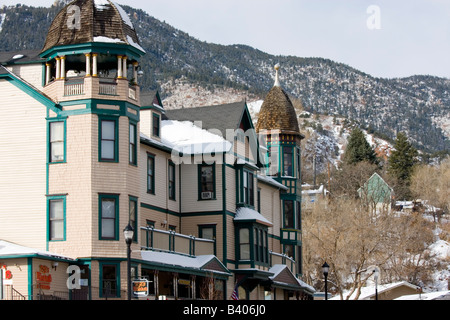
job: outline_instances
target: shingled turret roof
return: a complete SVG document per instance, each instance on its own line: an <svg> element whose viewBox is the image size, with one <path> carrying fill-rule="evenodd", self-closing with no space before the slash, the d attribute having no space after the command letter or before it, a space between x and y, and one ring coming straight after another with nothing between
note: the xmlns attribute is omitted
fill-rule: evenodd
<svg viewBox="0 0 450 320"><path fill-rule="evenodd" d="M288 95L281 86L279 81L278 72L279 67L278 64L275 68L277 72L275 83L274 87L268 93L261 107L256 128L256 132L260 132L266 130L278 130L285 133L300 134L299 126L296 113L293 105Z"/></svg>
<svg viewBox="0 0 450 320"><path fill-rule="evenodd" d="M57 15L50 26L42 53L53 47L94 42L113 43L119 43L131 45L143 51L139 44L139 40L133 25L130 19L124 10L117 4L108 0L74 0L64 7Z"/></svg>

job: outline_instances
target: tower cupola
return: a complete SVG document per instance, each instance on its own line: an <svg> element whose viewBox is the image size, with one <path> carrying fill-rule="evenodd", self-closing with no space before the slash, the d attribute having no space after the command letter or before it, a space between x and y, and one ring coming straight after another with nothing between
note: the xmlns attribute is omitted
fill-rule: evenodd
<svg viewBox="0 0 450 320"><path fill-rule="evenodd" d="M274 85L267 95L261 107L256 128L257 133L268 130L297 135L300 135L299 126L295 109L288 95L282 87L279 78L279 71L280 67L277 63L275 67L276 73Z"/></svg>
<svg viewBox="0 0 450 320"><path fill-rule="evenodd" d="M136 31L130 18L122 7L110 0L74 0L65 6L56 16L49 29L44 46L40 55L47 60L45 76L45 93L57 101L66 101L82 95L86 98L101 98L106 95L115 97L119 100L129 100L137 105L139 100L137 87L139 60L146 52L141 46Z"/></svg>

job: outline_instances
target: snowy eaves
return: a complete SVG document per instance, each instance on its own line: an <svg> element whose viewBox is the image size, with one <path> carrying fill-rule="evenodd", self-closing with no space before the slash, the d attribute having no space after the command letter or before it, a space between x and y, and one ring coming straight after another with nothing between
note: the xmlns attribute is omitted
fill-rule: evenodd
<svg viewBox="0 0 450 320"><path fill-rule="evenodd" d="M37 256L42 257L55 258L63 260L74 261L74 259L67 257L54 253L47 251L40 250L33 248L19 245L8 241L0 240L0 257L5 258L13 258L17 256Z"/></svg>
<svg viewBox="0 0 450 320"><path fill-rule="evenodd" d="M227 269L222 265L224 271L212 270L204 268L207 264L213 260L215 260L219 263L221 262L213 255L202 255L193 257L174 253L163 252L153 251L141 251L141 258L145 261L168 266L191 269L211 272L226 275L230 275L229 272L226 272Z"/></svg>
<svg viewBox="0 0 450 320"><path fill-rule="evenodd" d="M250 208L245 207L241 207L237 209L236 214L234 220L237 221L255 221L259 223L270 227L274 225L258 212Z"/></svg>
<svg viewBox="0 0 450 320"><path fill-rule="evenodd" d="M198 154L226 153L230 151L232 146L230 142L219 136L196 126L192 122L186 121L180 121L166 120L161 122L161 141L164 145L169 146L173 149L183 154L189 154L193 155Z"/></svg>

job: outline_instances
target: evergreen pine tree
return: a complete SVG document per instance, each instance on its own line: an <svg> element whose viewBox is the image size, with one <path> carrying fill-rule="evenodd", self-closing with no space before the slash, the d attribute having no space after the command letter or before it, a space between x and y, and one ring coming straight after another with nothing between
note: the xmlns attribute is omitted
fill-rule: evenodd
<svg viewBox="0 0 450 320"><path fill-rule="evenodd" d="M418 162L416 158L418 154L417 150L408 142L407 136L403 133L399 131L394 145L394 149L391 154L388 160L389 167L388 168L388 173L397 180L398 185L395 189L397 199L409 199L411 194L409 189L411 176L414 169L414 165Z"/></svg>
<svg viewBox="0 0 450 320"><path fill-rule="evenodd" d="M347 147L344 154L344 162L348 164L355 164L362 161L366 161L373 164L377 164L377 160L375 152L366 139L364 134L362 130L357 127L355 127L352 131L349 137Z"/></svg>
<svg viewBox="0 0 450 320"><path fill-rule="evenodd" d="M413 169L413 168L417 161L416 156L417 158L418 152L408 141L407 137L404 133L400 132L397 135L397 136L391 156L389 158L389 165L388 172L400 181L409 182Z"/></svg>

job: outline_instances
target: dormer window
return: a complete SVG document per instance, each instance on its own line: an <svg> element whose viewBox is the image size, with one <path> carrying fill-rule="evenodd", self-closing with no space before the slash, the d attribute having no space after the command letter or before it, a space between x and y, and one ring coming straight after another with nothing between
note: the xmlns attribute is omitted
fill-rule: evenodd
<svg viewBox="0 0 450 320"><path fill-rule="evenodd" d="M152 113L152 135L159 138L160 136L160 115L156 113Z"/></svg>

